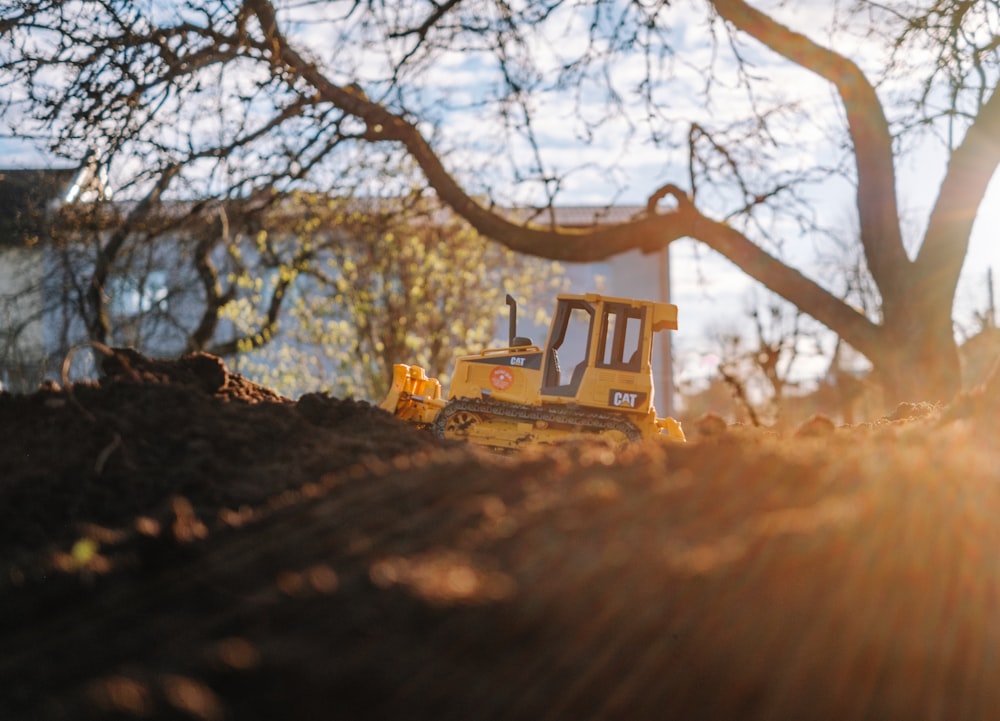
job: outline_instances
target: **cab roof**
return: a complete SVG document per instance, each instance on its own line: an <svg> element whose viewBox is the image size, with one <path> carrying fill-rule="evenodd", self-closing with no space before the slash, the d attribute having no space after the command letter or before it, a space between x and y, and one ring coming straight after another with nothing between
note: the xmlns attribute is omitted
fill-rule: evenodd
<svg viewBox="0 0 1000 721"><path fill-rule="evenodd" d="M557 300L580 300L593 304L615 303L628 305L634 308L648 308L651 312L652 328L654 332L665 330L678 330L678 307L674 304L662 302L603 295L594 293L586 293L584 294L561 294L557 295Z"/></svg>

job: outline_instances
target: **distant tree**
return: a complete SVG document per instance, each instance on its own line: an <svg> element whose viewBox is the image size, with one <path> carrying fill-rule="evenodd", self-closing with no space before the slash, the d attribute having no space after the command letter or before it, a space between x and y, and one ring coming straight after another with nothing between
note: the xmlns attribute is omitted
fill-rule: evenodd
<svg viewBox="0 0 1000 721"><path fill-rule="evenodd" d="M961 339L960 354L962 362L962 374L963 386L967 389L975 388L986 381L1000 361L1000 329L997 322L993 269L988 267L981 277L982 283L974 292L973 298L969 299L974 305L969 318L958 327Z"/></svg>
<svg viewBox="0 0 1000 721"><path fill-rule="evenodd" d="M747 329L714 330L714 338L719 356L718 375L728 386L735 400L742 405L748 419L755 425L773 425L780 420L787 392L798 387L799 383L794 376L794 370L804 356L823 355L817 339L819 328L809 328L807 321L800 312L774 295L763 299L754 294L749 297L746 314Z"/></svg>
<svg viewBox="0 0 1000 721"><path fill-rule="evenodd" d="M687 433L696 428L700 419L710 415L723 419L727 424L748 422L749 418L746 414L745 405L735 398L732 387L716 374L706 380L695 382L682 382L678 389L679 400L677 417L682 423Z"/></svg>
<svg viewBox="0 0 1000 721"><path fill-rule="evenodd" d="M997 0L833 4L828 27L798 33L781 21L796 4L774 3L766 13L741 0L641 3L600 0L510 3L493 0L406 0L396 3L330 3L217 0L209 3L13 0L0 11L0 68L5 116L67 157L78 157L93 143L120 183L138 190L166 177L175 195L242 197L261 187L328 189L347 173L359 146L392 146L414 159L438 197L479 232L517 251L569 262L601 259L632 248L656 250L681 237L695 238L727 257L751 276L833 330L871 360L891 399L943 399L958 391L958 359L952 324L953 301L974 218L1000 159L1000 51ZM875 321L781 258L794 241L815 239L817 194L851 187L864 257L881 297L881 320ZM516 222L496 207L513 201L552 207L577 177L604 182L624 175L619 159L639 157L660 168L647 173L648 214L629 223L583 231L562 230L542 212L530 223ZM905 248L897 202L897 159L932 142L945 152L947 165L920 244ZM611 140L612 149L587 158L595 142ZM460 84L463 72L476 82Z"/></svg>
<svg viewBox="0 0 1000 721"><path fill-rule="evenodd" d="M266 233L267 253L295 252L322 247L310 263L301 267L281 339L260 352L240 359L240 366L264 378L270 386L292 395L306 390L308 379L320 377L328 391L379 400L388 389L394 363L417 364L447 385L456 356L507 343L496 337L502 315L507 313L504 297L510 292L524 308L545 313L553 307L554 295L565 286L560 266L517 254L480 237L461 220L418 195L373 201L366 199L345 200L298 194L280 209L288 224L282 231ZM255 319L254 311L238 301L227 308L226 314L237 326Z"/></svg>

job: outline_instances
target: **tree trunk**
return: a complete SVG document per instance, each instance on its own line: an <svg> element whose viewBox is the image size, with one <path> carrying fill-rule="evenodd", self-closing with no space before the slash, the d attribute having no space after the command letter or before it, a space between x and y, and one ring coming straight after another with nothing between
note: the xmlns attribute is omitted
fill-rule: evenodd
<svg viewBox="0 0 1000 721"><path fill-rule="evenodd" d="M961 389L961 378L958 351L953 334L950 302L938 302L932 294L913 294L909 303L894 316L886 318L883 347L869 356L876 369L877 379L883 388L887 405L891 407L900 402L909 401L950 402Z"/></svg>

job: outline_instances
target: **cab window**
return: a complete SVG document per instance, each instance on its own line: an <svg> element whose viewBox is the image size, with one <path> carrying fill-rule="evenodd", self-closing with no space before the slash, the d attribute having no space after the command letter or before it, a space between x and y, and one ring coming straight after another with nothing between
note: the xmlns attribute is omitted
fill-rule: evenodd
<svg viewBox="0 0 1000 721"><path fill-rule="evenodd" d="M554 321L554 328L547 359L544 384L546 392L561 395L572 395L578 386L587 364L587 355L595 312L590 305L582 301L560 301Z"/></svg>
<svg viewBox="0 0 1000 721"><path fill-rule="evenodd" d="M636 371L641 370L642 330L645 312L640 308L633 308L624 304L613 304L609 303L605 307L601 320L597 361L599 367Z"/></svg>

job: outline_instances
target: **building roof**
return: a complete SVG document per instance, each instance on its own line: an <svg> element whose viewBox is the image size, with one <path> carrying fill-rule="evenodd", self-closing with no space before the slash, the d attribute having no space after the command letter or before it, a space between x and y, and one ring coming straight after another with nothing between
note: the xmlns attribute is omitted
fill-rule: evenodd
<svg viewBox="0 0 1000 721"><path fill-rule="evenodd" d="M0 169L0 247L29 243L45 233L46 215L51 202L65 194L78 170L70 168L58 169Z"/></svg>
<svg viewBox="0 0 1000 721"><path fill-rule="evenodd" d="M580 228L588 228L597 226L623 223L634 219L646 212L646 207L639 205L615 205L613 206L557 206L550 208L520 208L504 209L504 213L512 221L521 223L530 222L536 225L547 225L554 224L561 227Z"/></svg>
<svg viewBox="0 0 1000 721"><path fill-rule="evenodd" d="M80 190L81 168L0 169L0 247L29 244L45 235L47 215L56 199L71 201L71 194ZM582 229L630 221L642 215L647 210L643 205L616 205L610 206L588 205L571 205L540 208L493 208L513 222L541 226L557 225L561 227ZM387 204L387 200L383 198L374 199L354 198L352 202L362 206Z"/></svg>

